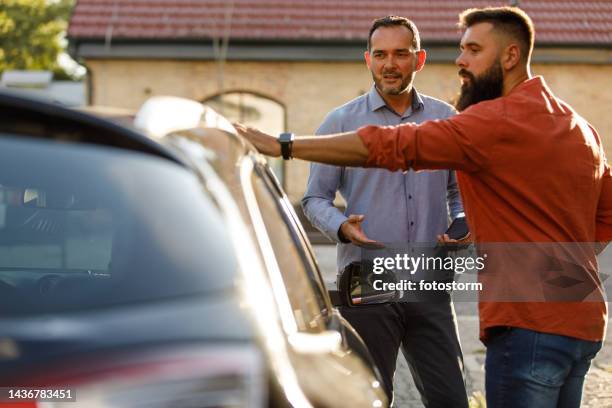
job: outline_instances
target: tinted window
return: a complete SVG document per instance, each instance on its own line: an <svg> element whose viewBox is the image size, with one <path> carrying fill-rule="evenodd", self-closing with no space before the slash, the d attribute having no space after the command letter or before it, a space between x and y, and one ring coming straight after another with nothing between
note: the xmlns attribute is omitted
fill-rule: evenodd
<svg viewBox="0 0 612 408"><path fill-rule="evenodd" d="M150 155L110 148L52 142L40 140L0 137L0 315L45 312L151 300L227 289L232 286L236 272L233 251L218 208L193 174L176 163Z"/></svg>

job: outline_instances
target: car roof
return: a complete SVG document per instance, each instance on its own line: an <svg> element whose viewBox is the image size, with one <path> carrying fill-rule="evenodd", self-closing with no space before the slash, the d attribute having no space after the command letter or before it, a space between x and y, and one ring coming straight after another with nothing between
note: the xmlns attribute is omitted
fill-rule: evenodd
<svg viewBox="0 0 612 408"><path fill-rule="evenodd" d="M187 165L176 153L137 130L114 121L81 111L65 107L47 100L6 90L0 90L0 131L21 134L32 137L47 138L54 138L53 134L45 130L59 128L82 129L88 131L75 133L68 141L90 143L110 146L147 153L166 158L182 165ZM46 126L37 132L30 126L24 131L22 125L30 125L34 117L37 124L42 124Z"/></svg>

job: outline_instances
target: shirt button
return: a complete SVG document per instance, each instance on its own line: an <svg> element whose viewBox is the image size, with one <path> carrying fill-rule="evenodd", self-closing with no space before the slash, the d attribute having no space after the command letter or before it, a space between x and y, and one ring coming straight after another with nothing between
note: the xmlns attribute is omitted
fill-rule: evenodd
<svg viewBox="0 0 612 408"><path fill-rule="evenodd" d="M411 221L410 224L411 226L414 225L414 222Z"/></svg>
<svg viewBox="0 0 612 408"><path fill-rule="evenodd" d="M412 196L410 194L408 198L411 199L412 199Z"/></svg>

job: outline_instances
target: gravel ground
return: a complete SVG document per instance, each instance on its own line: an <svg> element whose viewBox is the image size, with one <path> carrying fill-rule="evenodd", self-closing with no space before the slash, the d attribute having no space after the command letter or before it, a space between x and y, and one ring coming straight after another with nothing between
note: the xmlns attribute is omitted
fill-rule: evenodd
<svg viewBox="0 0 612 408"><path fill-rule="evenodd" d="M477 308L475 302L462 302L455 305L457 316L461 342L464 354L468 391L470 395L477 392L484 394L484 366L485 348L478 339L478 329ZM594 361L585 383L582 407L593 408L612 408L612 344L612 326L608 324L608 331L607 340L603 348ZM400 353L394 381L395 397L395 407L423 407L404 358ZM329 288L335 287L336 272L335 259L335 245L314 245L315 253L325 281Z"/></svg>

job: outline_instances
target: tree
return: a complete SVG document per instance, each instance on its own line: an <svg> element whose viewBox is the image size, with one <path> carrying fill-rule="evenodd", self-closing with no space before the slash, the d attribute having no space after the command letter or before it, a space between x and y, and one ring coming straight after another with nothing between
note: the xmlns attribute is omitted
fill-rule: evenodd
<svg viewBox="0 0 612 408"><path fill-rule="evenodd" d="M31 70L49 70L54 72L56 76L63 77L69 76L58 64L58 56L65 48L63 38L71 11L74 5L74 0L0 0L0 72L8 69Z"/></svg>

